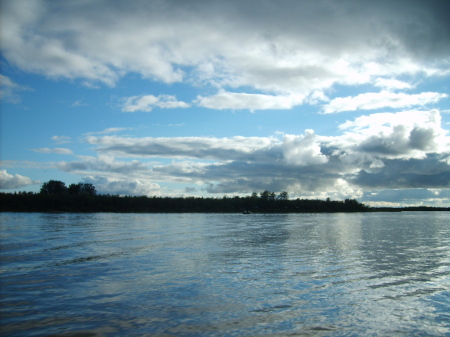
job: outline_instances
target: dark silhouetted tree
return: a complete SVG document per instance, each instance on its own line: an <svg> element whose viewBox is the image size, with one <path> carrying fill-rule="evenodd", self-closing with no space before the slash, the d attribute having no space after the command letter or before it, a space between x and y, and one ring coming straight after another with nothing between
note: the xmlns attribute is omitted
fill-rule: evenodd
<svg viewBox="0 0 450 337"><path fill-rule="evenodd" d="M68 192L69 194L74 195L96 195L96 191L95 187L91 184L87 183L79 183L77 184L73 184L69 185Z"/></svg>
<svg viewBox="0 0 450 337"><path fill-rule="evenodd" d="M49 181L44 183L41 188L40 190L40 194L62 194L67 192L67 188L64 182L59 181L55 180L51 180Z"/></svg>
<svg viewBox="0 0 450 337"><path fill-rule="evenodd" d="M288 192L284 191L280 193L277 198L279 200L288 200Z"/></svg>
<svg viewBox="0 0 450 337"><path fill-rule="evenodd" d="M80 194L81 187L80 184L70 184L68 188L68 193L71 195L76 195Z"/></svg>
<svg viewBox="0 0 450 337"><path fill-rule="evenodd" d="M225 196L221 198L185 197L157 197L137 196L97 195L94 185L84 183L72 184L67 188L62 181L50 180L42 185L40 193L25 192L13 193L0 193L0 211L67 212L157 212L161 213L170 212L240 212L250 209L252 213L325 212L356 212L373 210L353 199L348 199L344 201L320 200L299 199L289 200L287 191L277 194L267 190L259 194L255 192L250 196L246 197L235 196L233 197Z"/></svg>
<svg viewBox="0 0 450 337"><path fill-rule="evenodd" d="M269 200L270 194L271 192L267 190L266 190L260 193L260 195L261 199L265 201Z"/></svg>
<svg viewBox="0 0 450 337"><path fill-rule="evenodd" d="M96 195L97 193L95 186L89 183L83 183L82 186L82 193L85 194L92 195Z"/></svg>

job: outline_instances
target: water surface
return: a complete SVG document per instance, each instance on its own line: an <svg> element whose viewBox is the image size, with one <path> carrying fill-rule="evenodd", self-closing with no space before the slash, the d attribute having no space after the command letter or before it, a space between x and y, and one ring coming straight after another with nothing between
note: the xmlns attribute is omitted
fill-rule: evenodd
<svg viewBox="0 0 450 337"><path fill-rule="evenodd" d="M252 336L450 336L450 212L403 212L389 213L252 215L226 214L45 214L1 213L1 336Z"/></svg>

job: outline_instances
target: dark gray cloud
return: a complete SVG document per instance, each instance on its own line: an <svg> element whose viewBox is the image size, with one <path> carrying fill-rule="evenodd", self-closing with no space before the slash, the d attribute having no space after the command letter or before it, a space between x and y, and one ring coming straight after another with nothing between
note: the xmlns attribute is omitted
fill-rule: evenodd
<svg viewBox="0 0 450 337"><path fill-rule="evenodd" d="M362 169L352 180L352 182L362 187L383 188L450 188L450 166L438 156L430 154L427 158L419 160L415 159L403 160L384 160L385 166L376 170L375 172L368 172Z"/></svg>
<svg viewBox="0 0 450 337"><path fill-rule="evenodd" d="M404 46L413 56L424 59L437 59L441 57L448 57L450 50L450 23L448 19L448 14L450 11L450 1L442 0L423 1L419 0L404 0L402 1L381 1L373 2L375 6L379 6L378 12L381 16L384 13L398 20L391 21L392 31L396 34L403 43Z"/></svg>
<svg viewBox="0 0 450 337"><path fill-rule="evenodd" d="M418 126L410 129L405 125L396 125L393 129L391 134L385 134L381 133L370 137L365 140L359 145L358 149L363 152L373 153L390 156L395 156L405 154L415 150L426 151L433 150L436 146L436 136L434 128L427 128Z"/></svg>
<svg viewBox="0 0 450 337"><path fill-rule="evenodd" d="M442 128L441 123L441 117L439 111L435 110L429 111L404 111L396 113L378 113L366 116L357 117L354 121L348 121L340 126L341 129L346 131L346 135L338 139L331 143L348 152L354 152L376 156L381 159L386 158L399 158L404 159L417 158L423 158L426 153L448 153L449 142L446 135L447 131Z"/></svg>
<svg viewBox="0 0 450 337"><path fill-rule="evenodd" d="M88 172L92 171L107 172L117 174L121 174L125 175L130 174L140 174L145 173L150 171L149 166L139 161L124 162L119 161L115 161L113 157L101 156L98 158L85 158L81 161L65 162L61 162L58 164L58 168L64 171L69 172Z"/></svg>
<svg viewBox="0 0 450 337"><path fill-rule="evenodd" d="M92 184L96 186L97 192L101 194L124 195L159 195L161 191L160 185L144 180L129 180L113 179L105 177L99 176L88 176L83 178L83 182Z"/></svg>

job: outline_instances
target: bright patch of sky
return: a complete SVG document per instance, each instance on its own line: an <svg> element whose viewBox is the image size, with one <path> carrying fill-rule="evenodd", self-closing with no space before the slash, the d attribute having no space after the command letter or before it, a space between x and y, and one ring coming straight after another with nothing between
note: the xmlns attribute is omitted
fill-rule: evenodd
<svg viewBox="0 0 450 337"><path fill-rule="evenodd" d="M353 0L341 2L331 0L313 1L141 1L101 0L85 1L5 0L1 3L0 33L1 63L1 163L0 188L3 192L38 191L43 182L54 179L69 183L92 182L100 193L131 195L193 195L200 196L247 195L265 190L289 192L290 197L343 199L354 198L371 205L421 205L450 206L450 41L449 2L403 0L387 2Z"/></svg>

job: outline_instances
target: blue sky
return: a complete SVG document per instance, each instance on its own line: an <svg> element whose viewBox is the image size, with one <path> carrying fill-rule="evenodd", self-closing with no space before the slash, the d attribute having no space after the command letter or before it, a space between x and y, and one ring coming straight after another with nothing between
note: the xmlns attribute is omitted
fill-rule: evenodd
<svg viewBox="0 0 450 337"><path fill-rule="evenodd" d="M265 190L288 191L291 198L353 198L373 206L431 205L450 206L450 24L446 13L450 12L448 1L240 1L41 1L1 0L1 149L0 188L2 192L39 191L41 184L51 179L61 180L68 184L82 182L94 184L99 192L124 195L199 196L247 195Z"/></svg>

